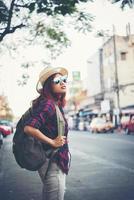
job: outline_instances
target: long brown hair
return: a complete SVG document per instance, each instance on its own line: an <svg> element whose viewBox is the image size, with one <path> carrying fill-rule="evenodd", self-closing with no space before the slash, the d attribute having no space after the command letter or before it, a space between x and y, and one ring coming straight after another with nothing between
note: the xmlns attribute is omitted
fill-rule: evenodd
<svg viewBox="0 0 134 200"><path fill-rule="evenodd" d="M38 106L40 102L45 100L50 99L58 103L58 105L64 107L66 102L65 98L66 94L67 93L59 94L55 94L52 89L52 81L55 76L58 73L54 74L47 79L44 84L42 89L40 89L40 96L33 100L32 102L32 106Z"/></svg>

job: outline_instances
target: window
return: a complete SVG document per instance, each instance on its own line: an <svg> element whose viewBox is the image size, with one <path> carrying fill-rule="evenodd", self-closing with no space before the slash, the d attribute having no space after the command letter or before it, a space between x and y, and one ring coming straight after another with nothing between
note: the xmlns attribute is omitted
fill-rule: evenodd
<svg viewBox="0 0 134 200"><path fill-rule="evenodd" d="M126 60L126 54L128 53L124 52L122 52L120 53L121 57L121 60Z"/></svg>

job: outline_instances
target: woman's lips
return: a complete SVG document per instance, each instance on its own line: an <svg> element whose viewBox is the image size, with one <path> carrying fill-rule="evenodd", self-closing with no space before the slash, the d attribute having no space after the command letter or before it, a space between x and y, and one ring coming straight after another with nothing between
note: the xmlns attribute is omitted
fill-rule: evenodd
<svg viewBox="0 0 134 200"><path fill-rule="evenodd" d="M66 86L63 86L60 88L65 89L66 89Z"/></svg>

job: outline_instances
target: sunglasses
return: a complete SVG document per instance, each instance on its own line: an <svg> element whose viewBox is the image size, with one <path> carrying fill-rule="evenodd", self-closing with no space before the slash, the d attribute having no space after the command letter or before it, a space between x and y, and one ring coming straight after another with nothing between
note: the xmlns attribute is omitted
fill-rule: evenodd
<svg viewBox="0 0 134 200"><path fill-rule="evenodd" d="M63 83L67 83L67 76L62 76L60 77L56 77L51 81L55 84L61 84L63 81Z"/></svg>

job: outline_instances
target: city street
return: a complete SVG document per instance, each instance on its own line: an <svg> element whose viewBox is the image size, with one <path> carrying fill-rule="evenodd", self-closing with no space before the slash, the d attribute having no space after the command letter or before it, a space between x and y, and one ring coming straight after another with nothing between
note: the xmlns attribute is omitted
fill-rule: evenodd
<svg viewBox="0 0 134 200"><path fill-rule="evenodd" d="M83 200L81 199L90 200L134 200L134 161L133 157L134 147L134 135L127 135L119 133L103 134L92 134L88 132L76 131L70 131L69 139L70 145L70 151L72 155L71 169L67 178L67 185L65 197L65 200ZM42 185L39 177L37 172L32 172L21 169L16 163L13 156L11 149L12 134L10 136L4 139L4 144L0 150L0 200L41 200L41 195Z"/></svg>

